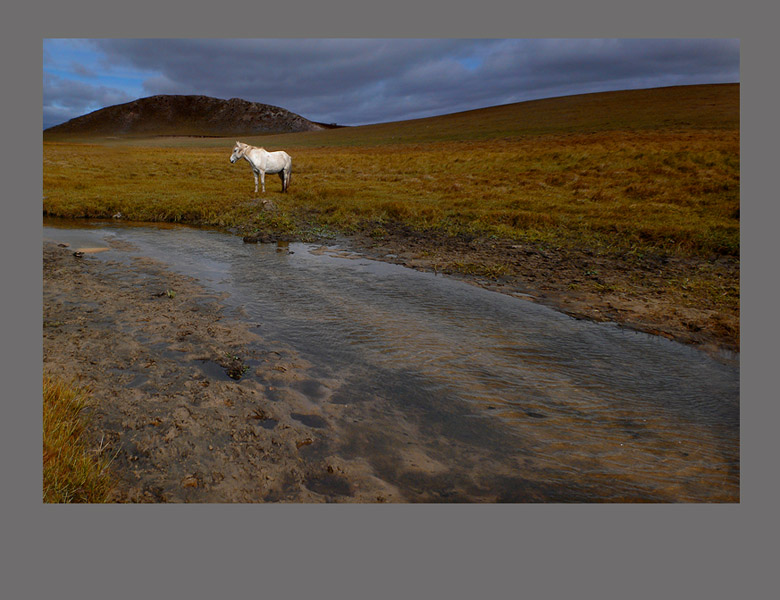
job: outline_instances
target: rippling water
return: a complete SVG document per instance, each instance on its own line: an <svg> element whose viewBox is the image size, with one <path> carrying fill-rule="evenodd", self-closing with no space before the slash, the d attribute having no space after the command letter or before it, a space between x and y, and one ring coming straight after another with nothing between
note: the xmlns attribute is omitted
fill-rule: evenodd
<svg viewBox="0 0 780 600"><path fill-rule="evenodd" d="M297 390L315 403L348 406L328 446L317 451L368 459L375 476L396 486L412 501L739 501L739 368L714 360L701 352L658 337L576 319L523 299L492 292L455 280L303 244L284 246L243 244L239 238L206 230L105 225L78 229L44 229L44 236L90 246L101 245L106 235L134 243L140 254L165 261L171 269L196 277L206 286L229 294L226 303L257 328L263 337L286 342L310 363L314 379ZM104 252L100 256L117 260L116 253Z"/></svg>

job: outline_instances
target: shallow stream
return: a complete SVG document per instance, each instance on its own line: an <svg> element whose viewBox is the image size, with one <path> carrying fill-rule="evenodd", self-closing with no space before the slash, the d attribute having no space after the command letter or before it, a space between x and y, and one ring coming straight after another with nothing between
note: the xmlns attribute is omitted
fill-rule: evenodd
<svg viewBox="0 0 780 600"><path fill-rule="evenodd" d="M213 231L182 227L138 227L107 223L66 228L48 222L43 237L70 243L74 247L107 247L108 237L132 243L138 250L128 254L157 258L172 270L197 278L203 286L226 294L224 302L232 315L252 324L261 337L285 343L311 365L307 379L296 383L296 392L309 399L312 410L298 416L305 425L331 432L326 443L302 450L302 456L337 455L347 460L359 457L371 464L372 475L396 487L411 501L739 501L739 369L735 361L718 361L696 350L659 337L570 317L530 301L486 290L455 279L372 260L351 253L309 244L244 244L240 238ZM95 256L123 260L122 253L110 249ZM268 392L270 399L282 403L285 397Z"/></svg>

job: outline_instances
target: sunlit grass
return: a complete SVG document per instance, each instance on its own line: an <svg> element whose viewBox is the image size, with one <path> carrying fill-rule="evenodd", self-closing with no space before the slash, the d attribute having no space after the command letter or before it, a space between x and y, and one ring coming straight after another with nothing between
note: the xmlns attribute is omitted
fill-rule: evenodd
<svg viewBox="0 0 780 600"><path fill-rule="evenodd" d="M110 460L101 450L91 448L85 437L87 418L86 412L91 401L85 390L44 375L43 384L43 501L47 503L99 503L108 502L114 482L109 470Z"/></svg>

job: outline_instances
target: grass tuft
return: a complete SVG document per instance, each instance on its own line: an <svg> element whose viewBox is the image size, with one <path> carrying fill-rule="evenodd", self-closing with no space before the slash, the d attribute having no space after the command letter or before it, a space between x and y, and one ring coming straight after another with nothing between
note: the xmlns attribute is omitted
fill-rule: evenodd
<svg viewBox="0 0 780 600"><path fill-rule="evenodd" d="M87 410L91 402L86 390L45 375L43 381L43 501L47 503L108 503L114 484L114 480L109 469L111 461L106 455L104 447L92 448L84 435L88 423Z"/></svg>

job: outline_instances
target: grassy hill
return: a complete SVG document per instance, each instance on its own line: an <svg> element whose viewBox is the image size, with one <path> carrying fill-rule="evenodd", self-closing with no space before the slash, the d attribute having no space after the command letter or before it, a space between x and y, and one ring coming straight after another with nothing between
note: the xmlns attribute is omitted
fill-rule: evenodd
<svg viewBox="0 0 780 600"><path fill-rule="evenodd" d="M273 143L296 145L340 145L413 144L446 141L504 140L538 136L597 133L611 131L706 130L739 130L739 84L714 84L596 93L522 102L421 119L346 128L291 136L283 135L272 137Z"/></svg>
<svg viewBox="0 0 780 600"><path fill-rule="evenodd" d="M573 237L579 244L585 234L594 245L675 248L689 252L739 254L739 85L690 86L582 95L520 103L404 122L283 134L242 136L241 141L293 153L293 185L282 203L291 221L304 214L322 224L350 232L368 222L398 221L417 229L488 234L514 239L545 239L560 244ZM119 212L137 220L162 220L251 227L251 173L243 162L233 166L226 163L234 138L162 136L105 139L94 128L91 138L75 137L81 145L68 145L64 135L44 145L44 210L52 215L107 217ZM269 194L277 194L274 183L268 182Z"/></svg>

